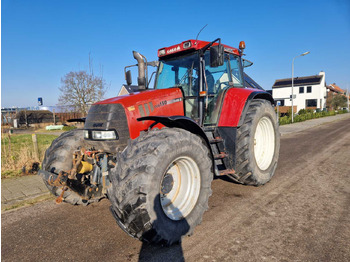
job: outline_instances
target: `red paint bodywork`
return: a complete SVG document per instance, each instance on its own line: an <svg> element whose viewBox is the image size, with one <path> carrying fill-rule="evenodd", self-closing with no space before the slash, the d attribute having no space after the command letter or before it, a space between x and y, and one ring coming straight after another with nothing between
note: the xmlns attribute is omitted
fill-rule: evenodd
<svg viewBox="0 0 350 262"><path fill-rule="evenodd" d="M198 40L188 40L186 41L181 42L183 43L178 44L168 47L160 48L158 51L158 57L160 57L162 58L172 54L178 53L189 50L198 50L204 47L208 44L210 43L210 42ZM241 56L241 55L238 49L236 48L231 47L227 45L221 44L224 46L225 52L232 53ZM191 47L188 48L184 48L183 45L187 42L191 42ZM159 55L159 51L161 50L163 49L165 50L165 54L163 55ZM217 43L212 44L215 46L219 44Z"/></svg>
<svg viewBox="0 0 350 262"><path fill-rule="evenodd" d="M182 98L182 91L178 88L171 88L169 89L148 90L141 92L136 92L128 95L116 97L101 101L95 104L113 104L118 103L123 105L127 118L130 135L131 138L134 139L138 137L141 131L147 130L149 126L154 122L152 121L137 121L137 117L138 118L142 117L139 110L139 106L142 106L144 112L147 112L145 106L148 106L149 116L165 116L184 115L184 108ZM181 98L181 100L173 103L169 104L169 100L170 101L177 98ZM154 111L151 110L150 101L153 105ZM157 127L162 127L159 123Z"/></svg>
<svg viewBox="0 0 350 262"><path fill-rule="evenodd" d="M218 126L227 127L234 127L238 126L242 112L246 103L247 99L251 93L256 92L264 92L259 90L250 88L231 88L227 90L224 98L221 112L218 124Z"/></svg>

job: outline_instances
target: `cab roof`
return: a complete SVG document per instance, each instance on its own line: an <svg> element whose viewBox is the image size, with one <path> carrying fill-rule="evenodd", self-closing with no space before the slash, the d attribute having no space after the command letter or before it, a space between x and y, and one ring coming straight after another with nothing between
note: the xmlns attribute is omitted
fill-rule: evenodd
<svg viewBox="0 0 350 262"><path fill-rule="evenodd" d="M170 55L172 55L172 56L177 53L199 50L211 42L199 40L195 40L191 39L191 40L184 41L179 44L173 45L168 47L160 48L158 51L158 57L160 58L164 58ZM224 50L225 52L235 54L240 56L241 55L238 49L227 45L221 44L224 46ZM213 46L218 45L218 43L214 43Z"/></svg>

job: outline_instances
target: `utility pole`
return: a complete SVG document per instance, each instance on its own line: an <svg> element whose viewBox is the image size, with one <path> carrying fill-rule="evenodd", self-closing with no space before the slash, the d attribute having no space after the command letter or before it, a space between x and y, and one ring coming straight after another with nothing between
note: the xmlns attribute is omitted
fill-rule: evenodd
<svg viewBox="0 0 350 262"><path fill-rule="evenodd" d="M350 112L349 99L349 88L347 83L347 102L348 112Z"/></svg>
<svg viewBox="0 0 350 262"><path fill-rule="evenodd" d="M294 97L294 61L297 57L304 56L310 53L309 51L303 53L302 54L297 56L293 58L292 63L292 90L291 91L292 95L291 93L292 114L292 124L294 121L294 107L293 103Z"/></svg>

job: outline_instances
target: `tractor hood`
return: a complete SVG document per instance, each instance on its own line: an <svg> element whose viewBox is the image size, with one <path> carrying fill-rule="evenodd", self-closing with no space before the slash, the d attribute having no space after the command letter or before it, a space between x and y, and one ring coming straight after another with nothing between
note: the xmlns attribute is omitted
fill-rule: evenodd
<svg viewBox="0 0 350 262"><path fill-rule="evenodd" d="M137 118L148 116L165 116L184 115L184 108L182 91L178 88L170 88L168 89L150 90L132 93L127 95L112 98L101 101L92 105L86 119L84 129L87 130L116 130L119 142L124 146L129 138L134 139L138 137L141 131L146 131L154 121L138 121Z"/></svg>

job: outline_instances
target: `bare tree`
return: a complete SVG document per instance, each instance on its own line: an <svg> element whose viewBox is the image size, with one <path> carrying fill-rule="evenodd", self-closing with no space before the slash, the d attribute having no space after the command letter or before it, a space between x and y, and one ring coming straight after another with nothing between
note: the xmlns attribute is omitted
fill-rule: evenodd
<svg viewBox="0 0 350 262"><path fill-rule="evenodd" d="M89 105L90 105L102 99L106 91L106 84L103 78L101 77L94 76L92 71L90 69L90 73L85 72L87 71L70 72L64 76L61 80L61 87L58 89L62 92L58 100L60 105L65 105L74 106L75 110L85 115L87 113Z"/></svg>

